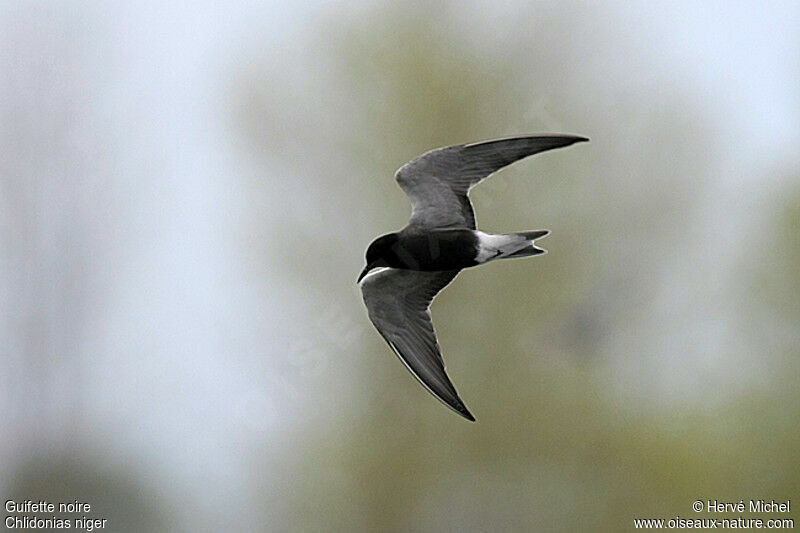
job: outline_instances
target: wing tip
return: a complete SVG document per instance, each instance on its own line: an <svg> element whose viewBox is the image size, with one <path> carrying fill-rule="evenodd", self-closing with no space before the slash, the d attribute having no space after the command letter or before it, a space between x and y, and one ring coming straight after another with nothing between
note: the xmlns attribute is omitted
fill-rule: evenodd
<svg viewBox="0 0 800 533"><path fill-rule="evenodd" d="M457 396L452 403L446 401L446 405L458 414L467 420L471 422L475 422L477 420L475 418L467 408L464 404L462 400Z"/></svg>
<svg viewBox="0 0 800 533"><path fill-rule="evenodd" d="M587 137L578 135L561 135L558 137L562 139L567 142L563 145L564 147L569 146L573 144L584 142L588 142L591 140Z"/></svg>
<svg viewBox="0 0 800 533"><path fill-rule="evenodd" d="M471 422L475 422L476 420L474 416L465 408L465 409L464 413L460 412L459 413L462 417Z"/></svg>
<svg viewBox="0 0 800 533"><path fill-rule="evenodd" d="M455 146L449 147L450 148L460 147L467 148L481 145L507 141L523 140L538 139L536 140L547 139L556 140L566 142L561 146L568 146L575 143L584 142L589 142L590 138L580 135L556 133L543 133L539 134L531 134L515 135L485 140L477 141Z"/></svg>

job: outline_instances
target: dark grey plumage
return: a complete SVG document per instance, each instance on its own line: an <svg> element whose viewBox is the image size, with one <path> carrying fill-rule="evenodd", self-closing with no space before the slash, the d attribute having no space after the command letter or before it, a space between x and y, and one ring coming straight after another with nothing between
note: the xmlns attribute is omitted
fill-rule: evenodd
<svg viewBox="0 0 800 533"><path fill-rule="evenodd" d="M459 270L426 272L388 268L371 276L369 282L362 285L363 297L371 320L380 333L413 375L435 396L449 407L470 420L474 419L462 402L447 375L432 323L429 307L435 295L455 278Z"/></svg>
<svg viewBox="0 0 800 533"><path fill-rule="evenodd" d="M396 181L411 200L412 206L411 220L405 230L413 228L476 228L474 212L467 195L471 188L496 171L516 161L534 154L588 140L583 137L564 135L548 135L507 138L442 148L430 151L400 168L395 175Z"/></svg>
<svg viewBox="0 0 800 533"><path fill-rule="evenodd" d="M439 242L451 242L442 238L452 234L447 230L462 231L451 235L459 237L466 230L476 230L474 212L467 195L471 188L496 171L522 158L544 151L589 140L583 137L567 135L542 135L509 138L454 146L430 151L400 168L394 178L411 200L412 212L410 222L402 231L375 240L368 251L368 264L359 278L363 297L371 321L393 350L417 379L435 396L446 405L470 421L474 420L449 379L432 324L429 306L434 297L465 267L500 258L527 257L545 252L533 245L533 240L545 235L546 230L496 236L469 231L469 239L464 238L464 246L474 247L470 260L451 270L426 270L423 263L431 261L431 250L419 248L419 243L430 242L430 246L436 248ZM480 236L488 237L487 242L497 239L497 256L481 259ZM382 259L369 259L377 253ZM421 266L416 266L415 258L420 259ZM389 256L394 263L386 262Z"/></svg>

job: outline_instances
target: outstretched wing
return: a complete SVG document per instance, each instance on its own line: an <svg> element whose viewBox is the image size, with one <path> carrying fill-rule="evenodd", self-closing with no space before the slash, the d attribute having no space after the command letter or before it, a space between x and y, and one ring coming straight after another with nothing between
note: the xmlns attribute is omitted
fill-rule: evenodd
<svg viewBox="0 0 800 533"><path fill-rule="evenodd" d="M501 139L442 148L428 152L400 168L395 175L395 179L412 202L412 215L408 226L423 228L476 228L474 214L467 195L471 187L498 170L516 161L534 154L588 140L584 137L568 135L541 135Z"/></svg>
<svg viewBox="0 0 800 533"><path fill-rule="evenodd" d="M458 270L425 272L390 268L385 268L379 271L372 272L362 279L361 286L362 294L372 323L405 365L426 389L446 405L468 420L475 420L459 397L447 375L433 327L429 307L435 295L457 275Z"/></svg>

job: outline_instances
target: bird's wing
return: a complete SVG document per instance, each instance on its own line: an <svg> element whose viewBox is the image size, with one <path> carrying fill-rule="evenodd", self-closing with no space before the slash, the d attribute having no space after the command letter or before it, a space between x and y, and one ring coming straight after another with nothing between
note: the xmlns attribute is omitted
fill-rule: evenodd
<svg viewBox="0 0 800 533"><path fill-rule="evenodd" d="M467 195L471 187L498 170L516 161L534 154L588 140L584 137L568 135L538 135L507 138L442 148L428 152L400 168L395 175L395 179L412 202L412 215L408 226L423 228L441 228L452 227L476 229L473 210Z"/></svg>
<svg viewBox="0 0 800 533"><path fill-rule="evenodd" d="M367 275L361 283L362 295L372 323L405 365L424 387L446 405L468 420L475 420L459 397L447 375L432 323L429 307L432 300L457 274L458 270L429 272L386 268Z"/></svg>

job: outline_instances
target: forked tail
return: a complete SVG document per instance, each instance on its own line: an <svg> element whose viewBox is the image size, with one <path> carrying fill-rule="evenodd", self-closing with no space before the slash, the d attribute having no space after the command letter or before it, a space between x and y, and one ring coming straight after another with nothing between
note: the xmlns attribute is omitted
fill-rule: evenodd
<svg viewBox="0 0 800 533"><path fill-rule="evenodd" d="M514 234L525 238L526 244L516 251L502 258L519 258L532 256L547 253L546 249L538 248L533 242L538 239L546 236L549 234L549 230L535 230L533 231L521 232Z"/></svg>
<svg viewBox="0 0 800 533"><path fill-rule="evenodd" d="M476 262L480 264L497 259L514 258L526 257L546 253L546 251L535 246L534 241L547 235L549 230L537 230L535 231L520 232L508 234L488 234L481 232L477 232L478 238L478 252L476 256Z"/></svg>

